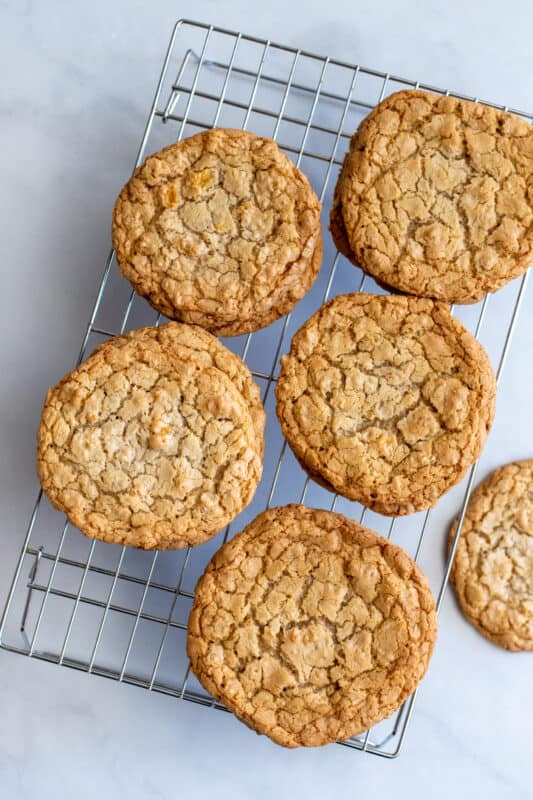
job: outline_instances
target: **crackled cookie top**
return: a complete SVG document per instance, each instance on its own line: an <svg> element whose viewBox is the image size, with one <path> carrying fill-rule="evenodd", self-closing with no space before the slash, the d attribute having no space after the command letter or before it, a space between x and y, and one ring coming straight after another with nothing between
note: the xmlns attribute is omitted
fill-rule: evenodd
<svg viewBox="0 0 533 800"><path fill-rule="evenodd" d="M289 354L281 359L282 368L276 385L277 411L284 434L295 453L311 475L317 474L334 490L381 513L393 515L409 513L430 507L448 489L458 481L480 452L494 415L495 379L487 356L482 347L441 302L402 296L381 296L358 293L338 296L315 313L294 336Z"/></svg>
<svg viewBox="0 0 533 800"><path fill-rule="evenodd" d="M188 138L148 158L122 190L115 207L113 225L113 240L121 270L139 292L167 316L203 326L220 335L231 335L257 329L290 310L309 288L320 268L321 252L320 203L305 177L271 140L238 130L214 129Z"/></svg>
<svg viewBox="0 0 533 800"><path fill-rule="evenodd" d="M147 328L107 341L47 394L38 436L38 472L47 497L86 535L103 540L145 548L167 549L197 544L215 534L250 501L261 475L264 419L257 388L243 363L208 333L175 322L160 328Z"/></svg>
<svg viewBox="0 0 533 800"><path fill-rule="evenodd" d="M374 109L353 136L341 176L332 227L337 243L349 242L359 266L375 277L403 292L459 303L473 302L524 272L533 260L533 128L520 118L480 104L417 91L406 91L391 95ZM339 223L339 195L345 232Z"/></svg>
<svg viewBox="0 0 533 800"><path fill-rule="evenodd" d="M315 746L354 736L393 713L416 686L426 670L436 637L436 617L433 599L425 575L403 550L341 515L295 505L265 511L214 556L198 585L188 627L188 652L193 670L206 689L253 728L286 747Z"/></svg>
<svg viewBox="0 0 533 800"><path fill-rule="evenodd" d="M461 606L468 620L493 642L511 651L533 651L533 459L506 465L496 470L472 494L463 524L452 570L451 579ZM455 523L450 534L450 545L455 533Z"/></svg>

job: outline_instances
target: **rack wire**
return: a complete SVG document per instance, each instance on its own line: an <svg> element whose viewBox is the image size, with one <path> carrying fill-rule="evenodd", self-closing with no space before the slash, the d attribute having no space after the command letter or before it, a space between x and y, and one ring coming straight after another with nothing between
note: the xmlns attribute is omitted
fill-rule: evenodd
<svg viewBox="0 0 533 800"><path fill-rule="evenodd" d="M391 520L324 490L303 473L282 437L274 412L273 391L280 354L285 351L295 330L328 298L338 293L363 289L380 293L381 289L343 258L326 235L323 266L315 286L290 315L257 333L225 340L226 344L245 359L261 388L268 415L264 475L253 502L229 527L209 542L193 550L151 553L87 540L38 493L0 625L0 645L3 649L131 684L210 707L226 710L209 696L190 672L185 652L187 620L197 579L215 550L267 506L295 502L339 510L401 544L419 562L428 575L440 610L465 512L478 465L473 466L464 481L428 512ZM387 95L402 88L420 88L445 94L449 91L244 34L183 19L174 27L134 167L139 166L146 154L193 133L216 126L238 127L273 138L307 175L324 205L323 226L327 225L336 176L351 135L367 112ZM102 340L145 324L159 324L161 320L120 275L113 251L108 259L78 357L77 364ZM527 284L527 274L482 303L454 310L487 348L500 380ZM342 745L390 758L399 755L416 699L413 694L392 718ZM459 525L449 558L442 553L448 523L459 510ZM507 108L530 122L533 114ZM491 302L491 325L484 324Z"/></svg>

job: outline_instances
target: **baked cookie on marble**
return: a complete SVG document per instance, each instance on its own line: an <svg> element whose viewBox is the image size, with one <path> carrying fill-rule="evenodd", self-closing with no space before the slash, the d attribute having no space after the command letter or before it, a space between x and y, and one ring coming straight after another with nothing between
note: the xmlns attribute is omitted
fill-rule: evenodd
<svg viewBox="0 0 533 800"><path fill-rule="evenodd" d="M230 336L250 332L266 326L289 311L310 288L321 266L322 244L319 201L306 178L272 140L259 137L249 132L221 128L200 133L177 143L149 157L122 190L115 205L112 230L114 246L121 271L139 294L147 298L156 309L168 317L201 326L220 336Z"/></svg>
<svg viewBox="0 0 533 800"><path fill-rule="evenodd" d="M295 505L267 510L215 554L197 586L188 625L187 649L193 671L207 691L258 732L287 747L317 746L355 736L393 713L416 687L426 671L436 638L437 624L434 601L425 575L404 550L342 515Z"/></svg>
<svg viewBox="0 0 533 800"><path fill-rule="evenodd" d="M177 549L200 543L217 533L249 503L261 478L265 416L258 389L244 363L209 333L197 327L173 322L160 327L148 327L108 340L46 395L38 436L37 468L42 487L54 506L67 514L71 522L90 538L148 549Z"/></svg>
<svg viewBox="0 0 533 800"><path fill-rule="evenodd" d="M338 250L382 284L408 294L430 297L452 303L472 303L523 273L533 261L533 128L523 119L495 108L450 97L413 90L396 93L382 101L362 123L352 138L338 179L329 227Z"/></svg>
<svg viewBox="0 0 533 800"><path fill-rule="evenodd" d="M312 316L293 337L289 353L281 358L281 370L276 384L277 412L284 436L304 468L323 485L378 512L389 515L404 515L432 507L439 497L460 480L479 455L492 422L495 406L495 377L485 351L468 330L451 315L445 304L426 299L358 293L337 296Z"/></svg>
<svg viewBox="0 0 533 800"><path fill-rule="evenodd" d="M506 464L493 472L472 494L463 523L451 574L451 580L461 607L467 619L486 637L499 646L511 651L533 651L533 459ZM451 529L449 543L451 547L456 529L457 519Z"/></svg>

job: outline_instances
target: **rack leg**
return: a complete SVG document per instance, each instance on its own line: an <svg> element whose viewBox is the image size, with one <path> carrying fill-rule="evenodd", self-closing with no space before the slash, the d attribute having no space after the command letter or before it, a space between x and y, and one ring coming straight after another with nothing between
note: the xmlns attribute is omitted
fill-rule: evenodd
<svg viewBox="0 0 533 800"><path fill-rule="evenodd" d="M28 591L22 614L20 625L20 631L24 638L28 649L30 648L30 643L25 630L26 623L30 605L33 588L37 573L39 563L43 552L43 547L40 546L35 556L35 558L29 574L27 587Z"/></svg>

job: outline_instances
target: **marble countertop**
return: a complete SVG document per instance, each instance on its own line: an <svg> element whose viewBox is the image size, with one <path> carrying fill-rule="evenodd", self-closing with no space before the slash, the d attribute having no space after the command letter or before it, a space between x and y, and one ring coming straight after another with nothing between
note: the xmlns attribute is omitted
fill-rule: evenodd
<svg viewBox="0 0 533 800"><path fill-rule="evenodd" d="M272 0L259 11L249 0L218 2L115 0L80 4L58 1L4 0L0 4L2 90L0 94L3 267L0 370L2 376L0 488L1 520L0 600L3 604L35 495L34 436L44 392L73 362L109 247L109 218L116 191L129 172L173 22L181 15L261 35L519 108L533 108L531 81L531 35L533 6L526 0L502 3L489 0L395 0L332 0L328 2ZM389 762L334 746L317 751L286 751L253 734L231 717L162 696L0 651L0 793L4 798L121 798L151 800L179 797L350 797L447 798L452 795L523 800L533 797L533 751L530 654L505 654L466 625L450 594L444 603L437 649L420 694L401 758ZM499 397L496 421L488 445L493 463L531 456L533 380L530 367L533 350L533 287L530 283Z"/></svg>

